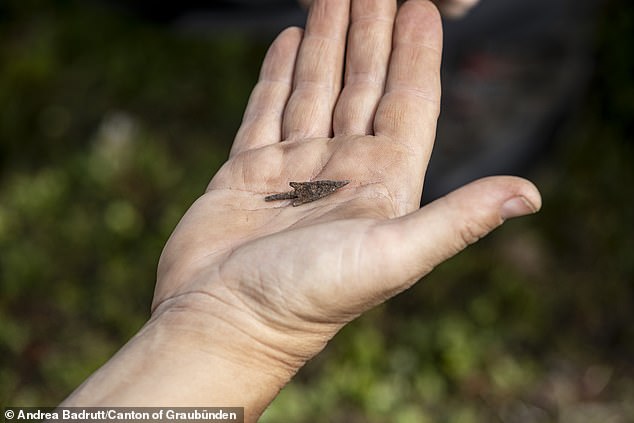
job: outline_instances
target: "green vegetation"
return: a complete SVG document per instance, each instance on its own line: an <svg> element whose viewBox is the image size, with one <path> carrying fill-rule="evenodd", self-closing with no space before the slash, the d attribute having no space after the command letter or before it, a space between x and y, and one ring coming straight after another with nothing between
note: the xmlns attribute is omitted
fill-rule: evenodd
<svg viewBox="0 0 634 423"><path fill-rule="evenodd" d="M105 10L89 2L14 1L0 7L0 370L0 398L5 405L55 405L135 333L148 316L157 261L163 244L177 221L225 159L267 43L236 35L210 38L186 35ZM583 106L557 136L557 144L531 175L544 194L544 209L539 215L514 221L434 271L425 281L347 326L318 357L308 364L273 404L262 421L327 422L625 422L634 420L634 222L632 117L634 113L634 6L625 0L606 2L602 10L597 72Z"/></svg>

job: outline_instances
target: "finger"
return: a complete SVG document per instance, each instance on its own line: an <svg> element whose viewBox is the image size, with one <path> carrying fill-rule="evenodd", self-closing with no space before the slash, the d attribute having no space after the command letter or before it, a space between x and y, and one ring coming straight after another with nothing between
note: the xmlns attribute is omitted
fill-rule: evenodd
<svg viewBox="0 0 634 423"><path fill-rule="evenodd" d="M332 130L332 111L340 90L349 12L349 1L335 0L315 0L310 9L306 30L301 45L296 65L293 92L287 104L283 122L283 139L297 139L313 137L328 137Z"/></svg>
<svg viewBox="0 0 634 423"><path fill-rule="evenodd" d="M333 127L334 135L363 134L373 134L372 124L378 102L383 93L392 42L392 34L397 2L393 0L360 0L352 3L347 52L344 87L336 106L334 114Z"/></svg>
<svg viewBox="0 0 634 423"><path fill-rule="evenodd" d="M376 135L382 135L409 145L413 152L421 155L421 162L429 157L433 143L440 104L440 68L442 44L442 30L440 18L437 10L431 2L423 0L409 0L402 6L396 18L394 33L393 48L386 84L385 94L380 101L374 123L374 131Z"/></svg>
<svg viewBox="0 0 634 423"><path fill-rule="evenodd" d="M278 142L282 139L282 120L284 109L292 88L292 82L296 56L302 37L302 30L298 28L289 28L280 34L272 44L264 59L259 79L251 94L242 122L232 146L231 156L246 150L256 148Z"/></svg>
<svg viewBox="0 0 634 423"><path fill-rule="evenodd" d="M399 247L391 248L384 248L376 252L377 257L369 257L369 261L381 259L382 267L386 273L379 276L384 280L393 280L396 284L386 288L396 293L405 289L430 271L436 266L478 240L503 223L507 219L533 213L541 209L541 197L536 187L528 181L520 178L499 176L486 178L476 181L461 188L411 214L387 222L377 228L376 236L381 240L381 245L394 245Z"/></svg>
<svg viewBox="0 0 634 423"><path fill-rule="evenodd" d="M444 16L452 18L458 18L463 16L480 1L478 0L436 0L435 2Z"/></svg>

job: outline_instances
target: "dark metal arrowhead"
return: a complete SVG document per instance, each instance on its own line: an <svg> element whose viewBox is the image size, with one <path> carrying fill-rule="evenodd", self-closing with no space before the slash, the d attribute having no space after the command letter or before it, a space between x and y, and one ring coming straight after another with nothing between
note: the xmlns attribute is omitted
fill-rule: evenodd
<svg viewBox="0 0 634 423"><path fill-rule="evenodd" d="M290 182L289 184L293 189L293 191L270 195L265 197L265 201L272 201L288 199L293 199L292 205L297 206L314 201L327 196L333 193L340 188L346 185L351 181L347 180L340 181L328 180L320 180L322 181L302 182Z"/></svg>

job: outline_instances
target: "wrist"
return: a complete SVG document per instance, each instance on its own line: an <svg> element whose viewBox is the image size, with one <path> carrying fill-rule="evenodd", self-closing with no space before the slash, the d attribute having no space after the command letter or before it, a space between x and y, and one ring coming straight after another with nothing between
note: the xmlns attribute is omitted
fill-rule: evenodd
<svg viewBox="0 0 634 423"><path fill-rule="evenodd" d="M328 342L346 322L316 318L305 311L310 309L311 304L297 305L298 301L288 297L280 298L277 290L271 287L263 293L258 281L255 286L249 283L231 283L232 278L224 279L207 275L189 278L188 291L157 301L152 318L161 322L193 349L203 349L244 368L248 371L264 371L286 382L310 359L322 350ZM200 345L201 340L205 340L204 345Z"/></svg>
<svg viewBox="0 0 634 423"><path fill-rule="evenodd" d="M200 354L210 359L222 361L249 374L253 372L265 374L285 384L305 362L302 358L289 353L278 345L285 345L280 340L280 334L260 320L233 295L212 295L206 292L191 292L163 302L155 311L149 323L159 326L170 336L167 347L177 349L179 353Z"/></svg>

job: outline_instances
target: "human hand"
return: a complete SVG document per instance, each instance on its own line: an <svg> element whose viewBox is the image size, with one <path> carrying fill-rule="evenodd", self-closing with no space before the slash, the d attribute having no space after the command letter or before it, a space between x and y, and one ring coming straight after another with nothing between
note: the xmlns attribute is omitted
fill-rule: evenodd
<svg viewBox="0 0 634 423"><path fill-rule="evenodd" d="M396 13L396 2L381 0L316 0L311 8L305 33L295 28L284 31L272 45L264 61L259 82L254 89L229 158L175 229L160 258L152 319L123 350L68 399L66 404L201 405L246 406L247 421L254 420L302 365L321 350L342 326L373 306L408 288L432 269L509 218L534 212L540 207L540 195L530 182L512 177L489 178L467 185L419 210L424 175L433 144L440 101L441 24L436 8L426 0L410 0ZM265 195L289 190L289 181L350 180L349 184L325 198L292 208L290 201L264 202Z"/></svg>
<svg viewBox="0 0 634 423"><path fill-rule="evenodd" d="M158 312L176 305L201 312L222 305L223 315L258 344L268 346L261 354L285 364L291 373L324 347L337 330L366 310L405 289L436 266L502 223L505 218L536 211L540 205L539 193L528 181L507 177L489 178L464 187L418 211L423 180L433 143L440 99L441 26L435 8L427 1L411 0L401 8L393 28L396 3L376 0L352 0L347 48L348 1L324 0L313 3L305 35L295 28L280 34L265 58L259 83L254 90L228 160L211 181L205 194L192 206L177 227L162 254L153 308ZM288 202L263 202L264 195L289 190L288 181L348 180L352 181L331 196L297 207L290 207Z"/></svg>

